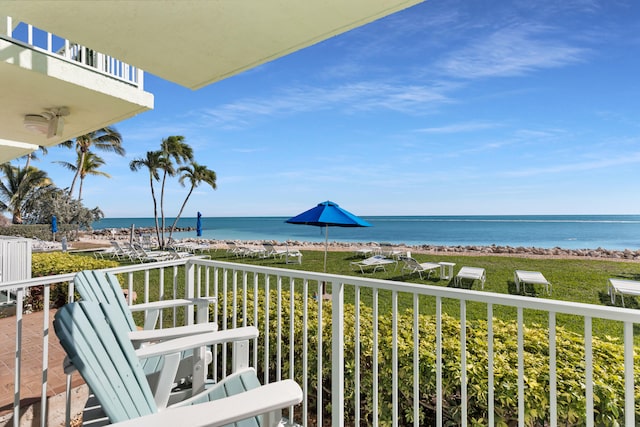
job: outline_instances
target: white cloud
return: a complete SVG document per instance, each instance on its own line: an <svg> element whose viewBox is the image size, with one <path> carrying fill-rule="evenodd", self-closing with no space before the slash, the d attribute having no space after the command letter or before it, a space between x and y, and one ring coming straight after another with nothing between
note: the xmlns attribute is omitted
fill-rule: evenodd
<svg viewBox="0 0 640 427"><path fill-rule="evenodd" d="M493 129L502 126L498 123L484 122L464 122L462 123L457 123L444 126L418 129L415 131L420 133L439 134L451 134L469 132L473 132L481 130Z"/></svg>
<svg viewBox="0 0 640 427"><path fill-rule="evenodd" d="M564 41L555 40L552 36L545 37L552 30L547 27L529 24L521 24L500 29L487 37L476 40L466 47L453 52L440 61L435 65L445 74L453 78L472 79L489 77L512 76L522 75L534 70L560 67L582 61L590 50L573 46Z"/></svg>
<svg viewBox="0 0 640 427"><path fill-rule="evenodd" d="M199 113L211 126L231 128L243 127L260 117L275 117L333 109L340 109L349 113L382 109L410 113L414 113L446 103L451 102L445 94L446 88L417 85L396 84L388 82L364 81L357 83L350 83L333 87L300 86L288 89L274 96L267 98L247 98L236 102L223 105L217 108L203 109Z"/></svg>
<svg viewBox="0 0 640 427"><path fill-rule="evenodd" d="M567 163L537 167L521 169L502 173L501 175L511 177L526 177L565 173L570 172L580 172L611 168L628 164L640 163L640 152L635 153L630 153L623 157L607 158L603 158L595 160L571 163Z"/></svg>

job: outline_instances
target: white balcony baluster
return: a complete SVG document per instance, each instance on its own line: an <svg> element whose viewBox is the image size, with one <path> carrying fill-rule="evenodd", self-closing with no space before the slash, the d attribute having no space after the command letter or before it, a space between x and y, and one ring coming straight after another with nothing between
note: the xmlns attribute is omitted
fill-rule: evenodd
<svg viewBox="0 0 640 427"><path fill-rule="evenodd" d="M142 70L101 53L95 51L90 48L56 36L49 32L39 29L28 23L18 23L14 29L12 17L0 16L2 23L0 27L0 36L5 36L13 42L17 42L27 48L42 52L77 64L91 70L125 82L142 90L144 80Z"/></svg>

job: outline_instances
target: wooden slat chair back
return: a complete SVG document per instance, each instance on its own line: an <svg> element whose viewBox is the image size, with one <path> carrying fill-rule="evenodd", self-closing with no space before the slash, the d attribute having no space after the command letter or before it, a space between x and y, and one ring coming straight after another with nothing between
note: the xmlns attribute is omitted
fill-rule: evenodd
<svg viewBox="0 0 640 427"><path fill-rule="evenodd" d="M55 315L54 328L62 346L66 352L70 361L80 373L100 402L103 410L112 423L152 414L158 411L151 390L133 347L126 333L128 329L118 316L110 316L110 322L106 321L105 310L109 310L109 306L92 302L84 301L65 305Z"/></svg>
<svg viewBox="0 0 640 427"><path fill-rule="evenodd" d="M86 270L78 273L74 278L74 287L83 300L109 304L114 307L119 316L125 321L130 331L138 329L136 325L117 277L111 273L99 271Z"/></svg>

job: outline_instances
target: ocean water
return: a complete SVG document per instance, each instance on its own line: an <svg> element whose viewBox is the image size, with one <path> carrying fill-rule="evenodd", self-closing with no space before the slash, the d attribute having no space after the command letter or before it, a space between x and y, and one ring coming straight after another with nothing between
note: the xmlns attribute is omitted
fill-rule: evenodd
<svg viewBox="0 0 640 427"><path fill-rule="evenodd" d="M357 228L329 227L329 240L343 242L387 242L411 245L425 244L436 245L486 245L538 247L542 248L591 249L602 248L616 250L640 248L640 215L546 215L542 216L378 216L364 217L373 227ZM324 240L324 228L284 223L288 217L203 217L203 238L225 240L275 240L281 242L291 240L319 242ZM140 227L154 227L153 218L106 218L92 225L97 229ZM179 219L178 227L192 227L194 231L173 233L176 238L196 237L196 217ZM173 218L166 222L172 224Z"/></svg>

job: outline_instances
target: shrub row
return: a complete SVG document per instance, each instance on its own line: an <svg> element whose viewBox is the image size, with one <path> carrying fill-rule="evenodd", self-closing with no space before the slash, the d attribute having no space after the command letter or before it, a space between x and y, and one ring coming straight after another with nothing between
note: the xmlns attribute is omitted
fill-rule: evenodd
<svg viewBox="0 0 640 427"><path fill-rule="evenodd" d="M373 379L373 319L371 309L363 305L360 310L360 408L355 408L355 387L354 306L346 304L344 317L345 335L345 408L346 424L353 424L356 410L360 411L361 420L369 425L372 421L373 407L373 381L378 383L379 397L378 412L381 425L392 425L392 321L390 315L378 318L378 376ZM558 425L583 425L586 412L584 342L583 337L558 326L556 330ZM622 343L613 338L593 338L593 350L595 425L619 426L624 418L624 360ZM517 387L517 327L515 323L495 319L493 323L494 343L494 414L497 427L515 425L518 414ZM538 325L524 327L525 399L525 425L530 426L548 426L549 410L549 361L548 330ZM488 372L487 321L475 320L466 323L466 341L468 416L469 425L488 425ZM450 316L442 315L442 372L444 425L459 425L461 416L460 321ZM419 425L434 425L436 405L436 320L434 316L419 315ZM410 310L398 316L398 388L400 425L413 424L413 314ZM269 354L269 376L275 379L278 337L282 344L281 372L289 372L290 299L287 292L281 296L281 337L277 336L277 295L273 291L270 295ZM308 378L310 413L315 413L317 390L317 302L310 299L307 324ZM331 368L331 302L323 302L323 406L330 417ZM304 324L301 310L302 296L294 293L294 341L293 346L295 380L302 384L302 340ZM259 291L259 323L264 322L264 291ZM260 363L256 368L263 370L263 335L258 350ZM249 292L247 298L248 313L253 313L253 294ZM237 295L238 314L242 312L243 296ZM227 310L227 324L232 325L232 310ZM636 402L640 401L640 387L636 381ZM636 379L640 374L640 367L635 363ZM264 334L264 324L259 329Z"/></svg>
<svg viewBox="0 0 640 427"><path fill-rule="evenodd" d="M32 277L41 277L62 274L77 272L84 270L100 269L114 267L119 265L117 261L97 259L89 256L77 255L60 252L52 252L50 253L36 253L32 254ZM51 294L50 299L52 307L58 307L65 303L68 299L68 288L66 284L51 285ZM31 288L30 296L26 299L25 305L32 311L41 310L43 306L42 287Z"/></svg>
<svg viewBox="0 0 640 427"><path fill-rule="evenodd" d="M52 240L51 224L35 224L31 225L23 224L18 225L11 225L4 227L0 227L0 235L7 236L13 236L29 238L35 238L47 241ZM56 234L56 240L60 241L63 236L70 240L76 240L78 233L78 226L75 224L58 224L58 231Z"/></svg>

